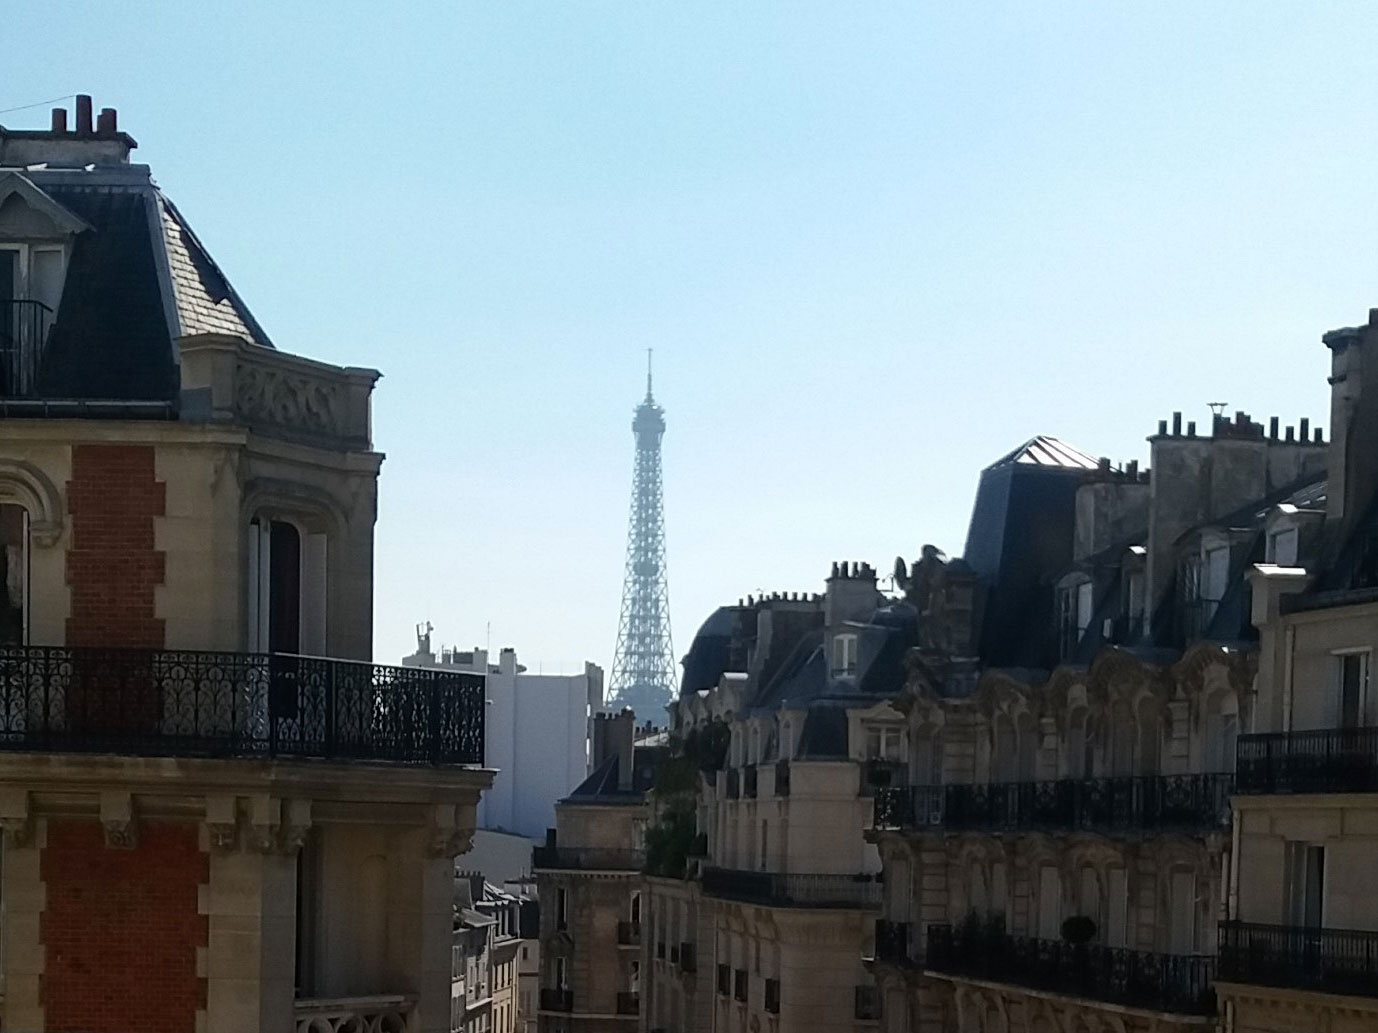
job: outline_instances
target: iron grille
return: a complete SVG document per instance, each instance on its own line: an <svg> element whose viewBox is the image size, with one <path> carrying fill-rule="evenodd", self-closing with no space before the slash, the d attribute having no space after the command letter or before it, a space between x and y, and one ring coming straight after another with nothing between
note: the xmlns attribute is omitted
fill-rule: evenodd
<svg viewBox="0 0 1378 1033"><path fill-rule="evenodd" d="M846 875L777 873L706 867L701 875L704 893L721 898L778 907L878 909L881 902L881 885L879 876L868 874Z"/></svg>
<svg viewBox="0 0 1378 1033"><path fill-rule="evenodd" d="M94 752L149 756L314 758L426 765L483 764L484 683L481 675L290 655L31 646L0 648L0 748L25 751Z"/></svg>
<svg viewBox="0 0 1378 1033"><path fill-rule="evenodd" d="M1212 1015L1215 1011L1214 979L1215 957L1202 955L1173 955L1012 936L993 930L933 924L928 930L926 967L935 973L993 981L1126 1006L1179 1014Z"/></svg>
<svg viewBox="0 0 1378 1033"><path fill-rule="evenodd" d="M1220 924L1219 951L1219 973L1221 979L1253 984L1378 998L1378 931L1311 928L1236 922Z"/></svg>
<svg viewBox="0 0 1378 1033"><path fill-rule="evenodd" d="M1237 747L1237 791L1248 794L1275 793L1349 793L1378 791L1378 727L1358 727L1276 733L1251 734L1240 736Z"/></svg>

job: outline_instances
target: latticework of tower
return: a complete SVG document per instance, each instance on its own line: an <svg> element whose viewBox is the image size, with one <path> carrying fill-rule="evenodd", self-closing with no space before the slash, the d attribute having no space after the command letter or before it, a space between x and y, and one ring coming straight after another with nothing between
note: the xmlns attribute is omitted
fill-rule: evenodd
<svg viewBox="0 0 1378 1033"><path fill-rule="evenodd" d="M647 396L636 410L632 426L636 444L625 575L616 651L612 669L609 703L615 707L632 707L639 721L662 723L666 706L673 700L676 684L669 614L661 472L661 441L666 425L662 408L654 401L648 357Z"/></svg>

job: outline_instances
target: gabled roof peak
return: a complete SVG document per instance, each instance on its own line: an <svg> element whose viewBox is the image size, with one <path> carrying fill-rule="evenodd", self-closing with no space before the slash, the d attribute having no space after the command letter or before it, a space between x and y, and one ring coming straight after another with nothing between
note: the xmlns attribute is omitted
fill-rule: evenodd
<svg viewBox="0 0 1378 1033"><path fill-rule="evenodd" d="M1016 465L1028 465L1057 468L1095 470L1098 465L1098 459L1055 437L1040 435L1032 438L994 462L987 469Z"/></svg>

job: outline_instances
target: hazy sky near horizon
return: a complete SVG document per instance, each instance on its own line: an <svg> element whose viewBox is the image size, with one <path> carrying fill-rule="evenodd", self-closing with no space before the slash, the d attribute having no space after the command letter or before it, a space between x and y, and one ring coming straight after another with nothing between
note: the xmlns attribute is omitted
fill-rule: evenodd
<svg viewBox="0 0 1378 1033"><path fill-rule="evenodd" d="M444 644L514 646L531 669L575 670L585 658L609 666L616 633L632 466L631 412L644 392L644 348L656 348L656 395L667 411L664 464L671 603L678 655L712 608L758 590L818 591L833 559L867 560L884 570L928 541L960 553L979 468L1034 434L1055 434L1096 455L1147 460L1145 438L1174 408L1205 424L1209 403L1328 425L1326 329L1361 322L1376 303L1378 112L1368 78L1378 5L1309 2L1013 3L502 3L11 4L5 14L0 109L85 91L109 107L279 347L326 361L381 368L374 409L376 446L385 453L377 531L375 657L392 662L413 648L412 625L428 618ZM0 116L13 129L46 126L46 105Z"/></svg>

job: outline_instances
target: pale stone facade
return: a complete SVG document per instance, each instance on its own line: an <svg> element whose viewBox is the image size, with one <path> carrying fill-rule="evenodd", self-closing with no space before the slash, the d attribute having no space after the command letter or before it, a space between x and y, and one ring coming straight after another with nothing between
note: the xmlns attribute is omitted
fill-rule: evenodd
<svg viewBox="0 0 1378 1033"><path fill-rule="evenodd" d="M1378 420L1378 313L1374 311L1365 326L1334 331L1323 338L1332 353L1332 441L1324 509L1305 513L1280 504L1267 515L1269 553L1252 571L1252 615L1261 637L1253 721L1240 741L1234 806L1236 891L1230 899L1229 920L1222 928L1219 993L1233 1033L1280 1033L1285 1030L1349 1033L1378 1029L1378 899L1373 890L1378 868L1378 694L1370 665L1378 644L1373 503L1378 484L1378 459L1371 445Z"/></svg>
<svg viewBox="0 0 1378 1033"><path fill-rule="evenodd" d="M21 271L0 335L23 323L0 375L0 508L21 518L6 522L7 620L4 632L0 799L5 1029L179 1028L200 1033L286 1033L359 1021L430 1033L449 1032L454 857L467 846L481 789L482 688L459 680L429 682L371 661L373 533L380 454L371 449L370 394L378 375L276 351L144 167L127 163L133 141L113 128L81 129L76 132L0 133L0 247L27 262L42 250L61 255L60 275L40 290L38 261ZM20 143L24 154L45 167L8 169Z"/></svg>

